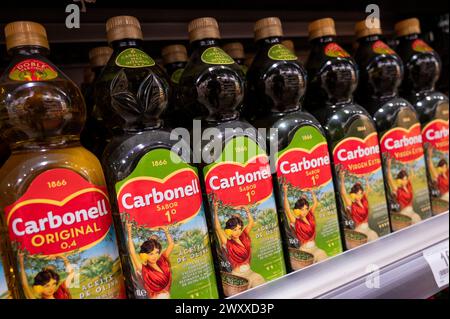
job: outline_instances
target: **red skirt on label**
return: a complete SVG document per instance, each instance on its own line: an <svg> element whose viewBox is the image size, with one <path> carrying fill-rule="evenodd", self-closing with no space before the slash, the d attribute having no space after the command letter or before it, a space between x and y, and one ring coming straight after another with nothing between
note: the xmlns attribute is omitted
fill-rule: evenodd
<svg viewBox="0 0 450 319"><path fill-rule="evenodd" d="M245 229L242 233L239 238L242 244L242 245L238 243L232 239L227 240L226 246L227 252L228 261L229 261L233 269L234 269L242 265L249 264L251 256L251 240Z"/></svg>
<svg viewBox="0 0 450 319"><path fill-rule="evenodd" d="M363 223L367 223L368 221L369 209L369 204L366 195L364 194L362 199L361 200L362 207L358 202L353 202L351 206L351 217L353 221L354 221L356 225L359 225Z"/></svg>
<svg viewBox="0 0 450 319"><path fill-rule="evenodd" d="M169 261L163 253L157 262L157 264L162 271L161 272L148 265L143 265L142 270L142 275L144 283L144 287L149 297L152 298L161 293L170 291L171 283L172 283L171 266Z"/></svg>
<svg viewBox="0 0 450 319"><path fill-rule="evenodd" d="M313 214L313 210L310 210L306 216L306 220L309 222L305 222L302 218L297 218L295 222L295 229L296 237L297 237L301 244L303 244L310 241L315 239L316 233L316 226L315 219Z"/></svg>

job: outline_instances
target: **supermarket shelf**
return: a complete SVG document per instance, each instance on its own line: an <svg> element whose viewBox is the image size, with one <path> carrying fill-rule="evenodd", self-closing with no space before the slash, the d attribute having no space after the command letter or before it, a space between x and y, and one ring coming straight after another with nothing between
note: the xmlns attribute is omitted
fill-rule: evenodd
<svg viewBox="0 0 450 319"><path fill-rule="evenodd" d="M442 289L437 286L430 268L422 255L423 250L449 240L449 213L447 212L367 244L334 257L326 261L287 275L281 278L232 297L238 299L269 299L324 298L426 298L436 293ZM377 286L372 271L378 267L379 288L368 288Z"/></svg>

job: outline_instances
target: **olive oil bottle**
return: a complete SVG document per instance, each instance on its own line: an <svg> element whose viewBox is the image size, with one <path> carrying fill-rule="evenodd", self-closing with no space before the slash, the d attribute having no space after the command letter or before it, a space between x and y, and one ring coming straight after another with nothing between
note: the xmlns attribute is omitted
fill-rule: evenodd
<svg viewBox="0 0 450 319"><path fill-rule="evenodd" d="M120 252L126 279L127 293L130 298L167 299L214 298L218 297L215 274L197 170L190 163L190 157L180 150L190 146L184 141L177 142L170 139L170 131L163 128L159 117L168 103L169 91L169 81L164 72L142 48L142 33L138 19L130 16L118 16L109 19L106 24L107 38L114 51L98 82L99 94L103 96L101 109L119 124L113 131L113 136L104 153L103 160L110 192L113 198L113 214L118 233Z"/></svg>
<svg viewBox="0 0 450 319"><path fill-rule="evenodd" d="M99 77L103 68L107 63L112 53L112 48L105 46L93 48L89 52L90 67L94 75L92 82L85 88L84 95L87 108L87 117L84 129L81 134L81 141L82 145L92 152L99 158L100 158L107 143L110 137L100 114L98 107L95 106L95 84Z"/></svg>
<svg viewBox="0 0 450 319"><path fill-rule="evenodd" d="M371 114L376 124L379 135L385 181L392 229L397 230L425 219L432 215L427 180L427 174L422 141L421 125L414 107L408 101L398 96L398 89L403 77L403 64L400 58L382 39L382 33L379 19L374 19L374 26L367 28L365 20L356 24L355 29L358 45L355 55L355 59L359 67L360 80L356 95L358 100Z"/></svg>
<svg viewBox="0 0 450 319"><path fill-rule="evenodd" d="M425 42L420 37L420 24L418 19L412 18L396 23L395 28L399 43L396 50L405 63L405 75L401 89L401 94L411 102L417 111L422 127L422 134L428 171L428 185L430 192L432 212L436 215L448 211L449 205L449 101L447 96L435 90L435 86L441 70L441 61L437 53Z"/></svg>
<svg viewBox="0 0 450 319"><path fill-rule="evenodd" d="M38 23L21 21L8 24L5 28L6 46L12 60L0 80L0 131L4 140L9 144L12 154L0 170L0 203L2 234L8 234L10 248L14 257L10 265L4 265L14 269L15 276L8 275L8 280L15 280L14 285L18 290L14 298L45 299L125 298L123 278L108 195L102 170L99 162L95 156L80 145L79 135L87 113L80 89L46 57L49 52L49 45L44 27Z"/></svg>
<svg viewBox="0 0 450 319"><path fill-rule="evenodd" d="M224 296L230 296L262 284L282 276L286 273L269 162L269 159L264 149L264 138L258 136L255 128L245 121L239 119L238 109L243 102L245 88L243 75L241 69L218 45L217 41L220 37L217 21L212 18L200 18L189 22L189 38L195 51L183 75L186 84L193 81L198 89L197 103L207 108L208 114L203 117L203 135L210 139L194 140L194 152L202 157L200 167L202 171L205 195L209 204L209 222L215 249L215 257L220 273L221 290Z"/></svg>
<svg viewBox="0 0 450 319"><path fill-rule="evenodd" d="M164 125L168 127L177 127L182 126L185 117L182 113L184 112L180 99L179 81L188 60L188 55L185 45L175 44L173 45L169 45L163 48L161 53L165 69L170 78L170 82L172 89L169 98L169 102L161 117L164 121Z"/></svg>
<svg viewBox="0 0 450 319"><path fill-rule="evenodd" d="M275 183L278 210L281 221L285 247L289 258L288 266L292 270L297 270L328 258L342 252L342 248L330 160L325 134L319 122L309 113L302 111L302 99L306 89L306 70L300 65L294 53L283 45L281 39L283 35L281 22L278 18L272 17L259 20L255 25L255 37L258 49L249 73L253 82L249 82L249 86L255 90L254 94L260 98L258 105L269 110L267 114L255 121L255 126L277 130L267 135L271 153L271 160L274 165L273 176Z"/></svg>
<svg viewBox="0 0 450 319"><path fill-rule="evenodd" d="M390 233L390 225L385 193L385 188L381 162L379 142L375 124L370 114L364 108L353 102L353 93L356 88L358 80L356 63L350 56L336 41L336 33L333 19L325 18L310 23L308 28L311 45L311 51L306 66L308 74L308 91L306 95L305 105L317 118L325 130L332 162L339 214L344 235L346 248L350 249Z"/></svg>

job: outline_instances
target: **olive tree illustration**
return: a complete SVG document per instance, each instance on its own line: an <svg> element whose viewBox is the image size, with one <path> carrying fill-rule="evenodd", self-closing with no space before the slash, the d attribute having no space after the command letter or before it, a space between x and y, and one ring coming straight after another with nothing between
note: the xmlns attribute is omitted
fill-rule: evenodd
<svg viewBox="0 0 450 319"><path fill-rule="evenodd" d="M200 229L196 228L188 231L185 231L180 237L177 242L181 246L186 249L193 248L193 247L202 248L205 246L205 239L208 235L204 233L205 232Z"/></svg>
<svg viewBox="0 0 450 319"><path fill-rule="evenodd" d="M101 276L107 273L113 273L113 265L114 261L108 254L104 254L93 258L87 259L83 264L81 268L81 274L91 279Z"/></svg>

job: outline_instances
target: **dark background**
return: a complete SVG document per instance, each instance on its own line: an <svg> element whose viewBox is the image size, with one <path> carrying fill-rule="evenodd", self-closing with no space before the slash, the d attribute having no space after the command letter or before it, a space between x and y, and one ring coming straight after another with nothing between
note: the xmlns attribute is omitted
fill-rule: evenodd
<svg viewBox="0 0 450 319"><path fill-rule="evenodd" d="M4 43L3 27L6 23L19 20L29 20L41 23L46 27L51 47L51 59L79 84L83 81L83 70L88 64L88 50L96 46L105 45L105 23L108 18L117 15L134 15L141 21L145 42L144 47L151 56L158 60L162 46L172 43L181 43L187 45L187 23L194 18L205 16L213 16L219 21L223 43L235 40L242 41L248 53L254 51L253 36L253 25L256 20L269 16L277 16L282 20L285 38L293 40L300 59L304 61L308 51L307 26L310 21L325 17L335 18L339 40L347 50L352 51L354 23L365 18L365 6L370 3L375 3L380 6L383 31L388 39L392 39L394 23L399 20L415 16L420 19L425 37L433 36L430 32L437 28L438 22L442 15L449 12L447 1L422 0L398 1L366 1L342 0L338 1L318 0L264 0L254 1L188 0L182 1L160 0L130 0L116 1L98 0L94 3L85 2L86 12L81 14L81 29L66 29L65 20L68 14L64 10L69 3L77 4L82 7L81 1L50 1L46 0L24 1L15 0L3 3L0 12L0 70L9 62Z"/></svg>

